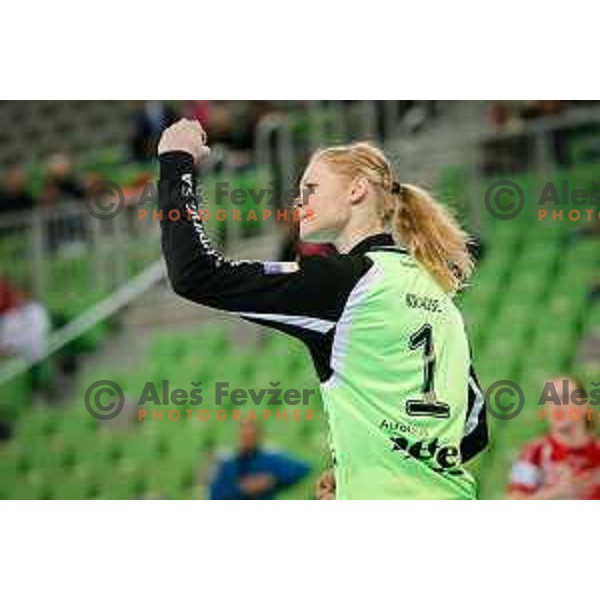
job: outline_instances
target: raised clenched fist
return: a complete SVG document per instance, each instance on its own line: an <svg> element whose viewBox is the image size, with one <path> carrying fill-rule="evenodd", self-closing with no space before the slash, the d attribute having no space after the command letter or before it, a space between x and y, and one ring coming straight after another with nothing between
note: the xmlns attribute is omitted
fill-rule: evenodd
<svg viewBox="0 0 600 600"><path fill-rule="evenodd" d="M200 123L196 120L184 119L180 119L164 131L158 145L158 156L168 152L179 151L186 152L192 155L195 163L199 163L207 157L211 150L206 146L207 136Z"/></svg>
<svg viewBox="0 0 600 600"><path fill-rule="evenodd" d="M336 484L334 471L330 469L321 474L316 486L316 500L335 500Z"/></svg>

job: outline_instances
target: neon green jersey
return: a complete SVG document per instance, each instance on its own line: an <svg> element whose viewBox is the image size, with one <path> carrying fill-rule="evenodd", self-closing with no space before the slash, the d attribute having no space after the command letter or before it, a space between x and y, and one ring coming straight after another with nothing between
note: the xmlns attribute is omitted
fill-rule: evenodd
<svg viewBox="0 0 600 600"><path fill-rule="evenodd" d="M333 376L320 387L329 420L332 451L334 455L338 499L392 499L396 498L471 499L476 497L476 486L473 478L461 463L460 443L466 431L470 362L469 347L461 315L451 299L409 254L383 250L366 253L375 264L357 285L348 299L333 341L332 358Z"/></svg>

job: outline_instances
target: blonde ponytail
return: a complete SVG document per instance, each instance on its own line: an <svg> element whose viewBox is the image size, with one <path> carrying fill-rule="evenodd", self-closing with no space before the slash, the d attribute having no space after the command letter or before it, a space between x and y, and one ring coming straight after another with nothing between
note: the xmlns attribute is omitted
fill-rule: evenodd
<svg viewBox="0 0 600 600"><path fill-rule="evenodd" d="M358 176L366 177L378 192L379 212L383 222L389 226L397 243L407 248L410 253L429 273L448 294L452 295L465 284L473 269L473 263L467 247L468 237L446 207L438 202L426 191L414 185L400 184L394 174L390 164L381 150L366 141L349 145L329 148L317 152L313 157L325 160L333 166L343 175L350 178Z"/></svg>
<svg viewBox="0 0 600 600"><path fill-rule="evenodd" d="M438 202L424 189L411 184L401 184L395 189L393 207L387 214L395 239L407 248L410 253L430 274L447 293L454 294L465 284L473 269L473 261L468 250L468 235L463 231L447 208Z"/></svg>

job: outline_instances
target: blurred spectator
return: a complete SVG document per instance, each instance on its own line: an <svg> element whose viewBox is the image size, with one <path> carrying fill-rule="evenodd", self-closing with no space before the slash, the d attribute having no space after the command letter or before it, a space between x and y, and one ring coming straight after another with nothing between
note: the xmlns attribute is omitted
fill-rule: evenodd
<svg viewBox="0 0 600 600"><path fill-rule="evenodd" d="M238 446L237 452L231 456L224 458L217 468L214 478L210 485L210 498L214 500L241 499L245 500L274 499L277 493L298 482L306 476L310 470L307 464L278 451L268 450L262 447L260 431L256 422L247 420L240 422Z"/></svg>
<svg viewBox="0 0 600 600"><path fill-rule="evenodd" d="M20 295L14 286L6 279L0 279L0 319L2 319L5 314L12 310L17 309L21 302Z"/></svg>
<svg viewBox="0 0 600 600"><path fill-rule="evenodd" d="M251 101L246 103L243 110L239 116L235 134L233 141L233 148L242 151L250 151L254 148L256 131L259 123L264 116L273 111L272 104L268 101Z"/></svg>
<svg viewBox="0 0 600 600"><path fill-rule="evenodd" d="M187 102L184 108L184 113L187 118L199 120L198 121L202 124L205 129L209 126L210 120L210 101L206 100L193 100Z"/></svg>
<svg viewBox="0 0 600 600"><path fill-rule="evenodd" d="M155 150L158 139L163 130L170 125L176 120L177 116L170 106L162 101L137 101L133 103L135 108L132 117L132 131L130 139L130 151L133 159L140 162L145 162L153 160L155 156Z"/></svg>
<svg viewBox="0 0 600 600"><path fill-rule="evenodd" d="M70 157L60 152L51 156L47 162L47 172L43 183L40 201L43 207L53 210L63 202L85 199L86 190L82 179L76 174ZM85 220L80 214L69 209L47 220L48 231L47 236L48 249L52 251L67 243L82 243L86 237L86 227Z"/></svg>
<svg viewBox="0 0 600 600"><path fill-rule="evenodd" d="M551 117L560 115L565 109L566 105L565 101L555 100L537 100L533 101L525 101L522 106L521 111L521 117L525 120L529 121L545 117ZM567 149L569 134L569 128L565 129L559 128L548 133L548 141L557 166L568 166L569 162L569 158L567 154Z"/></svg>
<svg viewBox="0 0 600 600"><path fill-rule="evenodd" d="M488 118L491 128L497 137L483 143L483 172L485 176L522 172L534 166L536 156L531 131L527 129L529 124L538 119L559 116L567 109L568 105L565 101L555 100L535 100L519 102L494 101L489 105ZM555 128L546 133L551 150L548 154L552 156L557 166L569 166L571 162L568 151L570 139L577 135L577 128L569 126L565 128Z"/></svg>
<svg viewBox="0 0 600 600"><path fill-rule="evenodd" d="M514 103L503 101L495 101L490 104L488 112L488 121L494 135L482 143L482 175L487 176L523 172L530 167L532 154L531 141L527 135L522 133L523 121L517 113Z"/></svg>
<svg viewBox="0 0 600 600"><path fill-rule="evenodd" d="M50 320L48 312L43 304L31 297L28 290L17 291L8 281L0 281L0 356L11 356L20 357L33 363L32 372L31 371L33 388L39 389L41 381L41 375L39 363L43 358L50 329Z"/></svg>
<svg viewBox="0 0 600 600"><path fill-rule="evenodd" d="M71 159L65 154L58 153L53 155L48 159L47 166L47 174L43 184L41 199L42 203L47 206L51 206L66 200L77 200L85 198L85 188L83 183L74 171Z"/></svg>
<svg viewBox="0 0 600 600"><path fill-rule="evenodd" d="M236 102L196 100L186 102L183 111L186 117L199 120L207 131L211 144L220 144L226 146L234 155L233 162L245 163L249 161L246 154L254 148L256 128L261 119L273 109L270 101L258 101ZM237 164L229 165L236 169Z"/></svg>
<svg viewBox="0 0 600 600"><path fill-rule="evenodd" d="M207 133L209 137L209 143L216 144L223 144L231 146L235 135L235 121L234 114L231 103L219 101L212 101L210 104L210 118L207 127Z"/></svg>
<svg viewBox="0 0 600 600"><path fill-rule="evenodd" d="M27 182L25 172L20 166L13 166L6 173L4 184L0 192L0 213L5 213L29 210L34 207L34 199L27 189Z"/></svg>
<svg viewBox="0 0 600 600"><path fill-rule="evenodd" d="M585 406L580 406L582 418L576 419L568 418L569 408L575 408L574 404L569 405L569 400L575 389L584 389L573 377L564 377L551 380L561 405L549 401L544 405L547 411L550 430L549 434L527 445L512 468L508 494L508 499L600 499L600 441L595 434L592 422L586 418Z"/></svg>
<svg viewBox="0 0 600 600"><path fill-rule="evenodd" d="M495 101L491 103L488 114L489 123L492 129L495 133L515 133L520 131L523 126L522 122L518 115L516 115L510 102L502 101Z"/></svg>
<svg viewBox="0 0 600 600"><path fill-rule="evenodd" d="M220 146L227 150L221 157L217 164L217 169L223 168L235 171L242 171L251 166L254 129L250 122L257 117L245 109L245 104L220 101L211 101L208 110L209 116L206 126L209 142L214 148ZM252 105L255 103L251 102L246 104Z"/></svg>
<svg viewBox="0 0 600 600"><path fill-rule="evenodd" d="M565 108L565 102L560 100L534 100L523 102L520 112L520 114L523 119L530 120L544 117L555 116L561 114Z"/></svg>

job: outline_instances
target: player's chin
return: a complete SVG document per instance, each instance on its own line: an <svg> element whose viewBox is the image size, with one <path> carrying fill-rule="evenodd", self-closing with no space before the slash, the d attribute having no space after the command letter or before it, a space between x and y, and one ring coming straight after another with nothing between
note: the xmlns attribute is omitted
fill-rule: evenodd
<svg viewBox="0 0 600 600"><path fill-rule="evenodd" d="M328 233L318 226L314 221L305 219L300 221L299 234L301 241L312 243L326 243L329 241L329 237Z"/></svg>
<svg viewBox="0 0 600 600"><path fill-rule="evenodd" d="M300 239L302 242L315 243L323 243L322 237L318 231L314 231L309 229L306 229L301 226L300 229Z"/></svg>
<svg viewBox="0 0 600 600"><path fill-rule="evenodd" d="M315 234L314 228L310 225L312 224L305 221L301 219L299 227L299 236L301 241L308 242L312 241L311 237L312 238Z"/></svg>

